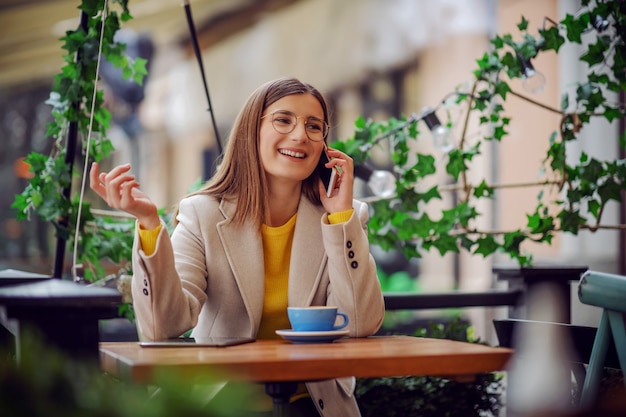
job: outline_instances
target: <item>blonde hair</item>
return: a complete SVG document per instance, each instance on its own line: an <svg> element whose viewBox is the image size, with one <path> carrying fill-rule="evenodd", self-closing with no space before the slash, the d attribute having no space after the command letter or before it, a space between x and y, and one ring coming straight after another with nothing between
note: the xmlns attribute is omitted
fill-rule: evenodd
<svg viewBox="0 0 626 417"><path fill-rule="evenodd" d="M261 117L266 108L285 96L296 94L311 94L318 100L323 110L325 121L329 121L327 104L321 93L314 87L295 78L280 78L263 84L252 93L237 116L228 140L223 159L217 171L204 187L193 194L208 194L219 199L233 199L236 203L236 210L232 221L237 224L241 224L247 219L252 219L259 227L269 221L268 183L261 163L259 149L259 136ZM302 182L302 192L313 204L321 204L318 189L318 173L315 169L312 174Z"/></svg>

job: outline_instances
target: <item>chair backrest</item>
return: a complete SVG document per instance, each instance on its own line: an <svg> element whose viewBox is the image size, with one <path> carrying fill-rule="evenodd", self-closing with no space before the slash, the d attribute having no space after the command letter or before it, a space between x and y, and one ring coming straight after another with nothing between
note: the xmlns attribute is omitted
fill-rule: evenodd
<svg viewBox="0 0 626 417"><path fill-rule="evenodd" d="M626 312L626 276L604 273L590 270L581 275L578 288L578 295L581 302L585 304L600 307L606 310L622 312Z"/></svg>

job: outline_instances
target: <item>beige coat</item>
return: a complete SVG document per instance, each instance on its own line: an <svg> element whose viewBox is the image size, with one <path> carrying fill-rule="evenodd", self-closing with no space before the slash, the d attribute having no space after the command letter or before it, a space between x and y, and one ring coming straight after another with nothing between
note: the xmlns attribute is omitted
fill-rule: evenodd
<svg viewBox="0 0 626 417"><path fill-rule="evenodd" d="M197 195L181 200L178 217L179 223L170 237L164 226L158 238L155 252L149 257L139 247L137 235L133 255L133 301L141 338L153 340L176 337L193 328L193 336L256 336L261 320L264 290L264 262L261 236L257 227L251 223L237 226L226 221L234 215L235 206L232 202L220 201L205 195ZM302 197L299 205L293 241L288 289L289 306L335 305L349 316L348 330L351 337L363 337L371 335L379 329L384 315L384 303L366 233L367 205L355 200L353 217L346 223L331 225L323 208ZM306 384L322 416L359 416L354 397L354 378L343 379Z"/></svg>

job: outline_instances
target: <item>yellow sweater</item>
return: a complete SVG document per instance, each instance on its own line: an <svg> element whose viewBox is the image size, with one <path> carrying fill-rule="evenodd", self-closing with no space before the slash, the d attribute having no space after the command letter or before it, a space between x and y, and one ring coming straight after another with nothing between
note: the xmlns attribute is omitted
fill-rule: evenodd
<svg viewBox="0 0 626 417"><path fill-rule="evenodd" d="M295 215L282 226L274 227L263 225L261 231L264 255L264 297L262 318L257 335L257 339L269 339L276 338L275 330L290 328L287 312L288 298L288 284L291 250L297 214Z"/></svg>
<svg viewBox="0 0 626 417"><path fill-rule="evenodd" d="M257 339L276 338L275 330L291 328L287 317L288 291L288 279L291 249L297 214L286 222L288 223L278 227L262 226L262 234L265 270L265 287L263 313ZM141 246L145 254L149 256L155 251L157 238L163 225L151 230L139 229L139 234ZM336 224L348 221L353 213L353 208L347 211L329 214L328 219L331 224Z"/></svg>
<svg viewBox="0 0 626 417"><path fill-rule="evenodd" d="M287 316L288 292L288 278L291 249L297 214L295 215L282 226L274 227L263 225L262 230L265 270L265 288L263 313L257 338L262 339L276 337L275 330L286 329L290 327ZM139 228L139 235L141 246L145 254L149 256L155 251L157 238L162 227L160 224L157 228L150 230ZM347 211L329 214L328 219L331 224L336 224L348 221L353 213L353 208Z"/></svg>

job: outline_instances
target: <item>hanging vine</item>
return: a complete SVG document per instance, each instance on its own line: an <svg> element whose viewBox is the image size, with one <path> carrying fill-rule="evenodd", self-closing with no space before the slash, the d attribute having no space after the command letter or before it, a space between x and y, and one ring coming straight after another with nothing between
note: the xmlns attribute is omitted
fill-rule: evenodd
<svg viewBox="0 0 626 417"><path fill-rule="evenodd" d="M53 143L52 151L48 155L32 152L24 159L30 166L31 176L23 192L15 197L12 207L16 209L18 220L24 220L36 215L53 225L57 236L73 244L79 200L76 190L68 196L65 190L71 189L73 180L82 175L80 168L92 161L99 161L107 157L114 148L107 136L111 115L104 103L103 89L95 89L98 51L102 49L102 57L120 69L124 77L141 84L146 74L146 60L141 58L130 59L125 53L126 44L115 42L114 36L120 28L121 23L132 19L128 7L128 0L109 0L107 8L104 0L81 0L79 8L82 21L76 29L68 31L61 39L63 52L64 66L56 77L47 103L51 106L52 121L47 126L47 135ZM93 216L89 203L83 203L80 220L78 261L85 266L84 277L89 282L106 275L102 261L107 258L116 264L128 266L134 226L132 221ZM76 128L78 137L75 161L70 165L79 167L70 171L66 158L68 151L68 137L72 128ZM87 136L92 112L93 116L89 154L89 161L85 160ZM99 44L102 37L101 49Z"/></svg>
<svg viewBox="0 0 626 417"><path fill-rule="evenodd" d="M448 95L467 108L462 134L455 148L447 154L445 171L455 181L453 186L434 186L423 189L429 178L438 174L434 155L415 152L413 144L420 139L419 116L381 121L357 119L354 137L334 145L352 155L357 164L368 160L371 149L383 140L389 140L396 181L395 196L372 200L373 214L369 226L370 241L386 250L400 248L407 258L420 258L423 252L434 248L442 255L464 249L473 254L485 256L501 251L523 266L532 264L532 255L522 250L522 242L529 241L550 244L556 232L577 234L580 230L625 229L626 225L606 225L601 221L605 208L610 201L621 201L622 192L626 189L626 160L598 160L583 152L575 163L569 163L566 157L566 143L577 140L580 130L594 118L603 118L610 122L626 117L625 105L609 101L607 93L626 92L626 3L621 1L582 1L583 8L574 16L568 15L558 24L547 18L536 36L528 31L528 22L523 16L518 26L523 38L517 41L509 34L498 36L491 40L492 50L478 59L471 91L455 91ZM561 122L550 138L544 161L545 178L532 184L491 184L487 179L471 184L467 175L472 159L481 154L481 145L486 141L502 141L508 134L509 118L504 115L508 95L513 95L533 105L561 115ZM588 32L595 32L595 41L586 45L580 60L589 65L588 78L577 85L575 92L563 94L560 109L551 108L513 90L508 82L514 79L522 79L527 75L525 65L539 55L550 51L557 53L566 42L582 44L582 35ZM496 188L543 185L534 211L526 215L526 225L514 230L481 230L476 225L480 215L477 205L482 199L493 199ZM434 219L426 210L429 202L442 199L442 192L455 191L460 193L459 203L443 211ZM466 140L469 116L476 116L486 134L472 145ZM619 148L626 149L626 132L619 132ZM547 191L557 191L561 198L547 202Z"/></svg>

